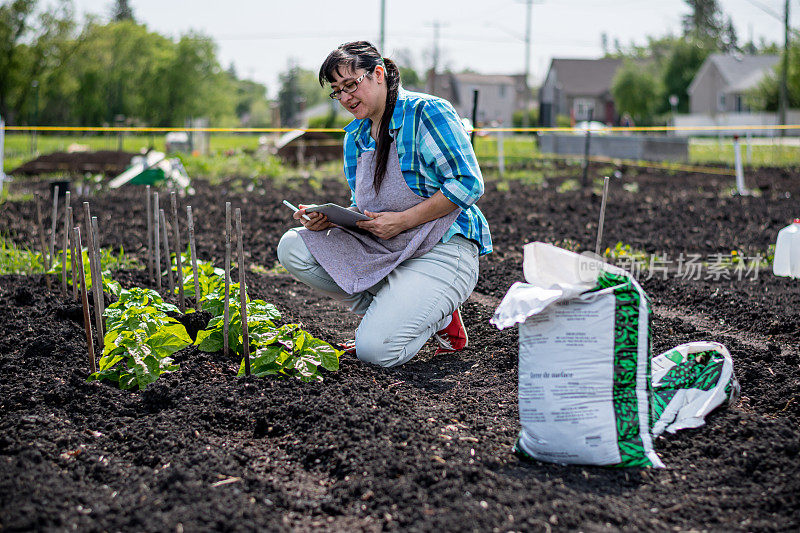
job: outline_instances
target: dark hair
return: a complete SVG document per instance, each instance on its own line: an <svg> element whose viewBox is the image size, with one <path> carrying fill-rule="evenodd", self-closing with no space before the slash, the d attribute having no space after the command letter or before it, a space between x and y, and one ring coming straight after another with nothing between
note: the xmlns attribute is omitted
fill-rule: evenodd
<svg viewBox="0 0 800 533"><path fill-rule="evenodd" d="M329 54L321 66L318 75L320 84L324 86L325 82L332 83L337 75L341 77L342 73L340 69L352 70L363 69L371 76L377 66L382 64L385 68L385 77L387 84L387 94L384 112L380 121L377 143L374 182L376 191L379 189L385 175L392 138L389 132L389 124L392 117L400 83L400 76L399 71L395 63L389 59L382 58L376 47L367 41L356 41L343 44Z"/></svg>

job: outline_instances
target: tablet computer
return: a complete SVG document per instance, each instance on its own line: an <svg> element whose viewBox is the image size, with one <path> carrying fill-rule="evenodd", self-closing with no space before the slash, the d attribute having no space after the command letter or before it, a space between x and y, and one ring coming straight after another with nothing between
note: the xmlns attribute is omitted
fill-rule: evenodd
<svg viewBox="0 0 800 533"><path fill-rule="evenodd" d="M330 222L344 227L353 228L357 228L356 222L360 221L371 220L369 216L363 214L332 203L324 204L306 208L306 212L318 212L324 214Z"/></svg>

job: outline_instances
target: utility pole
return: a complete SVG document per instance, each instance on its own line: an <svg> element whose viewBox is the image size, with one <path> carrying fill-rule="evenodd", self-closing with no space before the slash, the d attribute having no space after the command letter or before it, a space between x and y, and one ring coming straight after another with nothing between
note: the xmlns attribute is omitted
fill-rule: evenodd
<svg viewBox="0 0 800 533"><path fill-rule="evenodd" d="M527 85L529 80L530 70L530 61L531 39L531 30L532 10L533 0L526 0L526 21L525 44L525 80Z"/></svg>
<svg viewBox="0 0 800 533"><path fill-rule="evenodd" d="M780 125L786 125L788 102L788 90L787 81L788 77L789 45L789 0L785 0L784 15L784 49L780 87L779 102L779 112L778 121ZM783 138L786 134L786 129L779 129L779 136Z"/></svg>
<svg viewBox="0 0 800 533"><path fill-rule="evenodd" d="M433 61L430 80L430 93L435 94L436 89L437 73L439 62L439 47L440 29L442 25L439 21L434 21L432 25L434 30L433 49Z"/></svg>
<svg viewBox="0 0 800 533"><path fill-rule="evenodd" d="M529 85L530 71L531 43L532 23L532 6L535 0L522 0L526 6L526 26L524 43L525 41L525 68L524 73L525 85L529 94L531 89ZM525 107L523 111L523 115L522 126L527 128L529 125L529 107L528 107L530 96L531 95L526 93L525 102Z"/></svg>
<svg viewBox="0 0 800 533"><path fill-rule="evenodd" d="M525 85L529 93L530 91L529 85L530 71L531 32L532 7L533 0L526 0L526 22L525 45ZM523 115L523 127L529 127L529 117L528 100L530 95L526 94L525 102L526 104Z"/></svg>
<svg viewBox="0 0 800 533"><path fill-rule="evenodd" d="M385 0L381 0L380 11L380 24L379 47L379 52L382 56L386 56L385 49Z"/></svg>

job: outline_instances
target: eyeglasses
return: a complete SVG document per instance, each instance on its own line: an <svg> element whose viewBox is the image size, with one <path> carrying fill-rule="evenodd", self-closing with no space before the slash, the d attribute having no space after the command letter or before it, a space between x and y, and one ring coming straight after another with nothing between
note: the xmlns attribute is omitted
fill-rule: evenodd
<svg viewBox="0 0 800 533"><path fill-rule="evenodd" d="M366 75L366 72L360 76L356 79L348 82L343 85L340 90L335 90L329 94L329 98L339 100L342 92L350 94L356 91L360 82L361 82Z"/></svg>

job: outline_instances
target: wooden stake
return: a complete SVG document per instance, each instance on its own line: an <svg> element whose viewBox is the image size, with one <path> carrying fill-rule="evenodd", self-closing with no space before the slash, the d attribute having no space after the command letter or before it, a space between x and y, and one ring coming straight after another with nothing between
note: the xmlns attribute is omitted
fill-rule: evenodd
<svg viewBox="0 0 800 533"><path fill-rule="evenodd" d="M148 272L151 280L155 279L154 278L153 245L153 241L152 226L153 220L151 204L151 198L150 185L146 185L146 209L147 231L147 250Z"/></svg>
<svg viewBox="0 0 800 533"><path fill-rule="evenodd" d="M199 286L197 257L192 210L192 206L187 206L186 210L187 212L187 219L192 266L194 283L195 305L195 309L200 312L201 309L200 300L201 298Z"/></svg>
<svg viewBox="0 0 800 533"><path fill-rule="evenodd" d="M154 230L152 237L154 240L154 251L155 253L154 262L157 292L161 292L162 288L162 282L160 250L160 231L159 202L158 191L153 194L153 206L154 226Z"/></svg>
<svg viewBox="0 0 800 533"><path fill-rule="evenodd" d="M67 295L67 252L69 244L69 230L70 226L69 222L70 198L70 191L66 191L65 196L64 228L62 259L62 294Z"/></svg>
<svg viewBox="0 0 800 533"><path fill-rule="evenodd" d="M70 241L70 247L71 251L70 255L71 259L72 279L72 290L74 299L79 301L79 296L78 291L80 283L77 273L77 263L79 257L82 262L82 250L79 248L76 249L74 236ZM67 227L68 230L73 227L73 211L71 206L67 208L67 216L68 220Z"/></svg>
<svg viewBox="0 0 800 533"><path fill-rule="evenodd" d="M47 250L43 226L39 195L37 194L34 198L36 207L37 223L37 231L39 234L43 265L45 272L50 269L45 265L49 264L49 260L47 256ZM51 289L50 277L45 273L45 281L48 289Z"/></svg>
<svg viewBox="0 0 800 533"><path fill-rule="evenodd" d="M243 244L241 224L241 209L237 208L235 212L238 253L238 263L240 290L242 332L243 340L243 355L245 363L245 375L249 376L251 371L249 357L249 341L247 320L246 299L245 259L243 252Z"/></svg>
<svg viewBox="0 0 800 533"><path fill-rule="evenodd" d="M51 221L51 238L50 240L48 270L52 267L55 260L55 247L57 223L58 199L60 188L57 184L53 190L53 203Z"/></svg>
<svg viewBox="0 0 800 533"><path fill-rule="evenodd" d="M177 197L176 192L172 191L170 196L174 228L174 232L176 256L176 268L178 287L179 308L182 313L185 313L186 308L185 304L182 267L182 243L180 238L178 212L177 207Z"/></svg>
<svg viewBox="0 0 800 533"><path fill-rule="evenodd" d="M171 296L175 294L175 285L174 278L171 267L170 251L168 237L168 230L164 210L160 208L159 214L161 226L163 227L162 233L165 257L165 261L167 266L168 280L169 291Z"/></svg>
<svg viewBox="0 0 800 533"><path fill-rule="evenodd" d="M609 182L609 177L605 175L603 190L600 215L596 241L595 253L598 257L596 258L600 259L601 248L603 229L606 206Z"/></svg>
<svg viewBox="0 0 800 533"><path fill-rule="evenodd" d="M92 261L94 265L94 272L92 276L92 287L94 298L94 304L96 325L98 337L98 347L102 353L104 346L104 331L102 317L104 310L102 279L102 272L98 253L99 243L96 234L97 221L96 217L91 217L90 233L87 238L91 244L89 252L93 257Z"/></svg>
<svg viewBox="0 0 800 533"><path fill-rule="evenodd" d="M88 349L88 353L90 372L93 373L97 371L92 339L91 323L89 313L89 306L83 265L81 265L80 271L81 297L83 310L85 331ZM80 232L80 228L76 226L74 229L74 240L75 246L78 250L82 249Z"/></svg>
<svg viewBox="0 0 800 533"><path fill-rule="evenodd" d="M226 201L225 243L225 248L226 252L225 259L225 288L224 299L223 346L223 354L227 357L229 353L229 323L230 313L229 308L230 286L231 254L231 203Z"/></svg>
<svg viewBox="0 0 800 533"><path fill-rule="evenodd" d="M102 257L100 242L99 230L97 217L92 216L92 237L94 242L95 258L95 263L98 274L98 278L100 282L98 286L100 298L99 302L100 306L100 312L101 318L105 311L104 302L104 291L102 281L102 268L101 255Z"/></svg>
<svg viewBox="0 0 800 533"><path fill-rule="evenodd" d="M92 279L92 290L94 288L96 277L94 266L94 261L93 240L91 237L92 233L91 218L89 202L83 202L84 213L85 221L84 232L87 239L87 252L90 269L90 275Z"/></svg>

